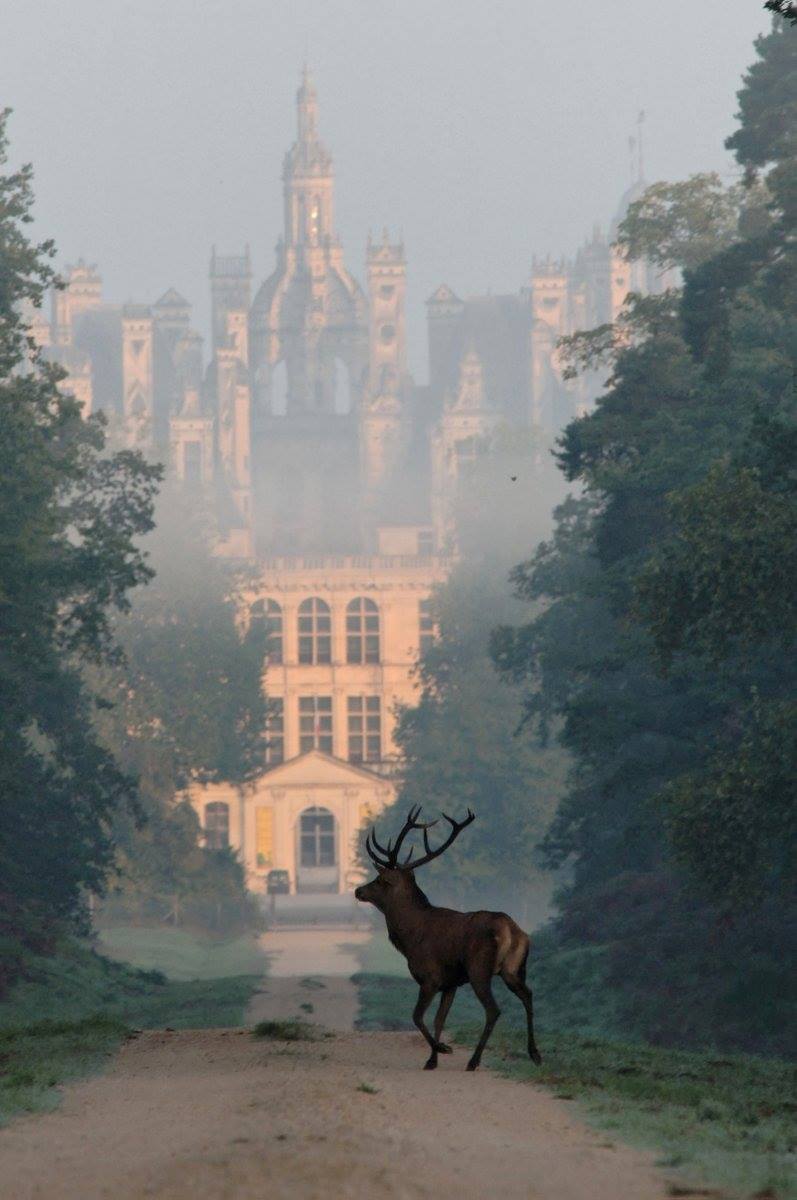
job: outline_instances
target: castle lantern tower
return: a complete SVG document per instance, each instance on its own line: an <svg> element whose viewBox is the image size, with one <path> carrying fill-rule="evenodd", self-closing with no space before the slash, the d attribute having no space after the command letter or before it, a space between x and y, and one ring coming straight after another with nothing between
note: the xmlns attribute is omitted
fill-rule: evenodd
<svg viewBox="0 0 797 1200"><path fill-rule="evenodd" d="M318 136L317 127L318 104L316 91L306 66L297 95L297 140L285 158L283 174L285 213L285 242L287 247L307 249L322 246L333 237L333 178L331 157Z"/></svg>
<svg viewBox="0 0 797 1200"><path fill-rule="evenodd" d="M250 313L249 350L254 393L254 410L258 431L275 415L300 418L342 415L358 406L367 362L366 304L361 289L347 269L334 227L332 158L317 133L318 105L315 87L305 67L297 94L297 137L285 157L283 167L284 233L278 244L276 269L259 289Z"/></svg>

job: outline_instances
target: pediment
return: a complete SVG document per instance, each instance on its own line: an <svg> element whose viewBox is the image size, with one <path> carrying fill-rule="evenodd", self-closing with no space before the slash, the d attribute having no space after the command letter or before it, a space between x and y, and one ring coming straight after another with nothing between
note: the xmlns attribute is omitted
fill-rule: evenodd
<svg viewBox="0 0 797 1200"><path fill-rule="evenodd" d="M265 772L252 782L251 786L257 790L274 787L340 786L361 788L366 785L392 788L391 784L381 776L365 768L314 750L289 760Z"/></svg>
<svg viewBox="0 0 797 1200"><path fill-rule="evenodd" d="M448 285L441 283L426 303L437 303L450 302L461 303L459 298Z"/></svg>

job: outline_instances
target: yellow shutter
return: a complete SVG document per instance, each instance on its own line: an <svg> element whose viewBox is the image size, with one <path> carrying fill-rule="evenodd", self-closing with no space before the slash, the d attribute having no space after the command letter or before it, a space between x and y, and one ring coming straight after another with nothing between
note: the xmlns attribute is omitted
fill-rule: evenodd
<svg viewBox="0 0 797 1200"><path fill-rule="evenodd" d="M255 811L256 821L256 854L258 867L271 867L273 860L273 835L274 815L272 807L258 806Z"/></svg>

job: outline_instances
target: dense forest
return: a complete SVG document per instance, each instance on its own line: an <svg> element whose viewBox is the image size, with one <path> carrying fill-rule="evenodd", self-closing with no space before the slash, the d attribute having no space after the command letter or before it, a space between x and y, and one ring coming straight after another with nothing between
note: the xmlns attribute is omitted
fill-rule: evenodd
<svg viewBox="0 0 797 1200"><path fill-rule="evenodd" d="M504 693L484 654L487 617L502 605L502 580L461 569L437 597L441 639L420 665L421 702L403 714L399 737L410 767L394 819L413 801L457 809L468 802L480 813L479 829L440 866L438 881L460 895L487 897L497 873L516 899L536 888L541 863L560 872L555 921L546 937L563 951L583 949L600 960L599 988L617 996L622 1029L655 1041L713 1044L784 1053L794 1051L797 828L797 726L795 640L797 541L797 33L776 17L739 92L739 127L727 142L744 174L727 189L715 174L653 185L631 206L618 235L627 255L679 270L682 286L651 297L629 296L619 322L565 338L559 350L567 373L602 370L608 378L594 411L566 427L554 451L558 467L575 491L557 507L554 533L510 574L516 598L531 606L524 620L498 622L490 640L492 660L506 685ZM567 755L569 771L564 793L550 773L563 765L550 746ZM562 798L543 838L538 835L555 795ZM516 688L525 689L521 712L511 715Z"/></svg>

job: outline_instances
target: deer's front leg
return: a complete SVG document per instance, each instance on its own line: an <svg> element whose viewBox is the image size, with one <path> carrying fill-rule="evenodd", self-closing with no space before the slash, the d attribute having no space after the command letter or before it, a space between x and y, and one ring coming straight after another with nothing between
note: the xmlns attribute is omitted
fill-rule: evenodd
<svg viewBox="0 0 797 1200"><path fill-rule="evenodd" d="M423 1069L430 1070L437 1068L438 1043L432 1036L425 1023L423 1018L437 990L435 984L423 983L420 987L419 996L413 1014L413 1021L430 1046L431 1052L430 1056Z"/></svg>

